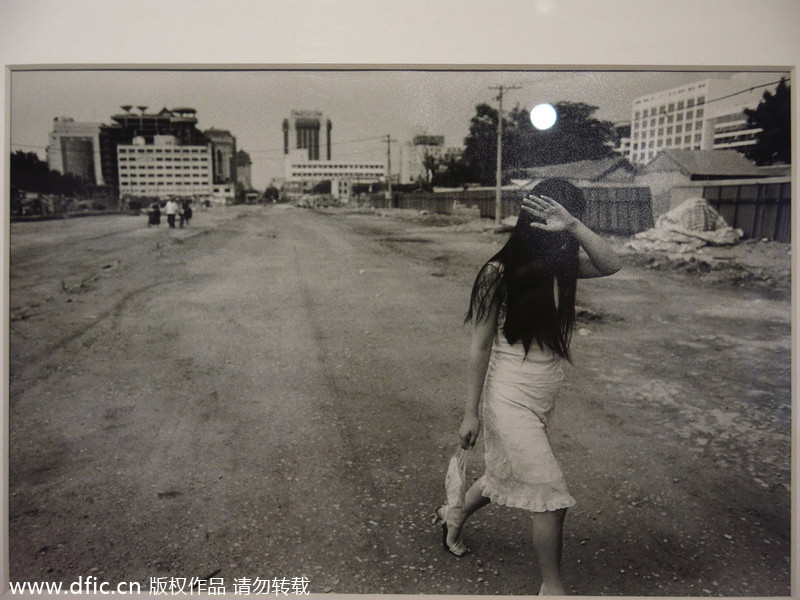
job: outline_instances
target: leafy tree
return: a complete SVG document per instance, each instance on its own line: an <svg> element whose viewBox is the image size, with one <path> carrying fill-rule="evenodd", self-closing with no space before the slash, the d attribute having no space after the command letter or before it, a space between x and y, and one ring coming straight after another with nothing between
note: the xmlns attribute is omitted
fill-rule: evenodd
<svg viewBox="0 0 800 600"><path fill-rule="evenodd" d="M280 192L278 188L271 184L265 191L264 197L267 202L277 202L280 197Z"/></svg>
<svg viewBox="0 0 800 600"><path fill-rule="evenodd" d="M11 155L10 166L10 184L20 190L50 194L59 194L67 196L85 196L85 188L80 178L72 175L64 175L56 171L50 170L47 163L40 160L36 153L17 151Z"/></svg>
<svg viewBox="0 0 800 600"><path fill-rule="evenodd" d="M21 151L17 151L11 155L10 168L10 181L11 185L25 191L49 193L52 178L48 164L40 160L36 154L32 152L25 153Z"/></svg>
<svg viewBox="0 0 800 600"><path fill-rule="evenodd" d="M442 162L437 146L422 145L416 149L420 154L421 162L424 174L422 175L417 183L427 189L431 189L434 184L434 179Z"/></svg>
<svg viewBox="0 0 800 600"><path fill-rule="evenodd" d="M517 106L509 113L512 126L508 134L508 141L504 140L504 156L508 145L508 162L504 161L503 168L523 168L585 160L599 159L611 155L615 132L613 123L592 118L598 107L582 103L560 102L554 105L558 116L555 124L550 129L542 131L535 128L530 121L529 110Z"/></svg>
<svg viewBox="0 0 800 600"><path fill-rule="evenodd" d="M611 155L615 134L613 123L592 118L598 107L582 103L560 102L554 105L558 116L555 125L548 130L541 131L535 128L530 121L529 109L516 105L503 119L503 170L518 169L583 160L604 158ZM471 121L470 132L465 141L464 160L481 183L489 185L495 183L496 159L497 111L486 104L476 106L477 115Z"/></svg>
<svg viewBox="0 0 800 600"><path fill-rule="evenodd" d="M748 158L755 161L757 165L771 165L777 163L791 164L791 116L790 87L782 77L774 93L765 91L759 104L755 109L744 109L748 122L748 127L762 129L756 136L756 144L752 146L746 146L742 150Z"/></svg>
<svg viewBox="0 0 800 600"><path fill-rule="evenodd" d="M332 184L330 180L322 180L314 185L311 191L314 194L330 194L332 189Z"/></svg>
<svg viewBox="0 0 800 600"><path fill-rule="evenodd" d="M473 180L488 185L494 182L495 176L497 155L496 150L496 140L498 117L498 111L489 105L483 103L476 106L476 115L472 117L468 136L464 139L465 147L463 155L463 160L467 167L468 173L472 176Z"/></svg>
<svg viewBox="0 0 800 600"><path fill-rule="evenodd" d="M461 152L453 151L447 151L441 159L438 167L431 182L432 186L451 187L456 187L471 181L471 171L464 161Z"/></svg>

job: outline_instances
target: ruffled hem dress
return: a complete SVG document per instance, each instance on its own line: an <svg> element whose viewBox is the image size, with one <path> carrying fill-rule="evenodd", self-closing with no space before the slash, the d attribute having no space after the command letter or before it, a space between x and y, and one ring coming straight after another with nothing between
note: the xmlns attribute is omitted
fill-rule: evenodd
<svg viewBox="0 0 800 600"><path fill-rule="evenodd" d="M556 393L565 376L560 356L541 350L534 342L526 357L522 343L509 344L502 332L505 307L501 307L483 391L483 416L485 459L485 472L478 481L483 495L498 504L539 512L552 511L573 506L575 502L568 489L561 469L552 452L547 433L548 421L555 407Z"/></svg>

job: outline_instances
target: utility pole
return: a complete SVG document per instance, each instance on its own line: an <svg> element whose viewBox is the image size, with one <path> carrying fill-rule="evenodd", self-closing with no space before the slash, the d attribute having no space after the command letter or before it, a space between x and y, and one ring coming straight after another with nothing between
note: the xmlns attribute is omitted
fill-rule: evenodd
<svg viewBox="0 0 800 600"><path fill-rule="evenodd" d="M497 139L497 154L496 177L495 204L495 222L499 224L502 216L502 122L502 105L504 92L515 89L520 89L521 86L492 86L489 88L498 90L497 99L499 103L498 116Z"/></svg>
<svg viewBox="0 0 800 600"><path fill-rule="evenodd" d="M386 193L386 198L391 201L392 199L392 188L391 161L391 143L395 141L391 139L390 134L386 134L387 150L387 177L388 189Z"/></svg>

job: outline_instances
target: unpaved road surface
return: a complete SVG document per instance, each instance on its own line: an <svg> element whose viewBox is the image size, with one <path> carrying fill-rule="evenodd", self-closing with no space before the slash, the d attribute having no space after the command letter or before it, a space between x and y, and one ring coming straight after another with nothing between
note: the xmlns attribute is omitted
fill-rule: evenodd
<svg viewBox="0 0 800 600"><path fill-rule="evenodd" d="M539 587L525 513L492 505L474 517L466 534L472 552L462 560L445 553L429 515L443 497L443 475L462 415L469 333L462 323L472 279L479 266L501 245L503 235L428 227L375 215L324 213L278 206L199 210L189 229L147 228L143 217L115 216L11 225L9 401L9 560L11 581L73 581L91 575L105 582L140 582L145 592L154 578L222 578L230 595L243 578L308 578L311 593L535 594ZM563 558L569 592L582 595L762 596L790 594L790 300L787 293L707 284L693 278L631 265L613 277L581 282L574 362L552 425L553 445L578 504L568 513ZM472 476L481 473L480 443L469 465Z"/></svg>

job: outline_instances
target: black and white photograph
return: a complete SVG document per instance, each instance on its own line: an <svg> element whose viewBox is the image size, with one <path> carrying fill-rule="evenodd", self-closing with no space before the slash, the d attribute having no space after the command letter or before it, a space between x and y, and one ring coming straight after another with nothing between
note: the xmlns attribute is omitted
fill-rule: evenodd
<svg viewBox="0 0 800 600"><path fill-rule="evenodd" d="M5 590L8 594L321 596L338 595L755 597L792 596L793 420L793 66L781 64L610 66L517 64L183 64L168 61L127 64L6 64L6 439ZM558 3L537 2L539 12L558 11Z"/></svg>

